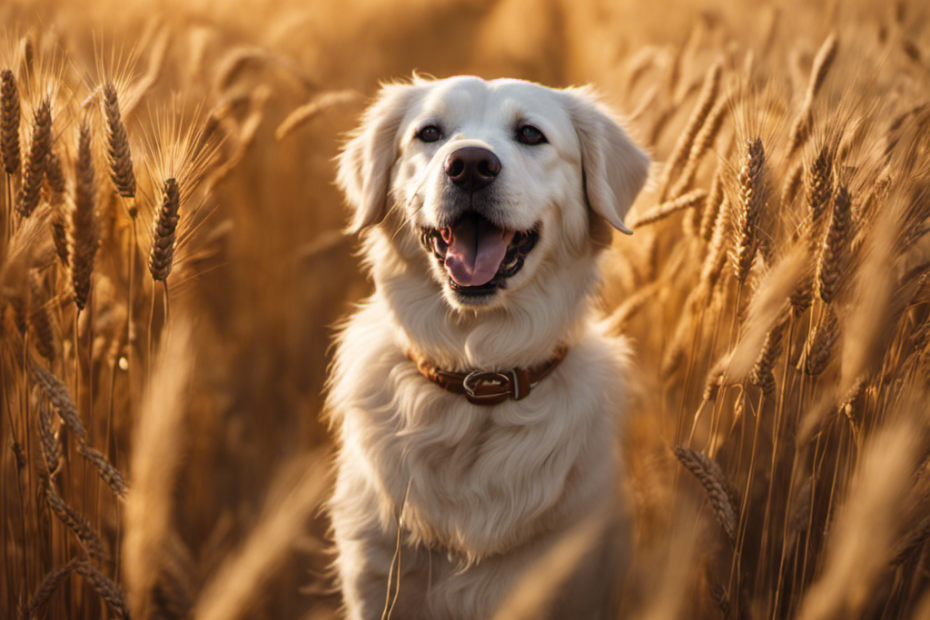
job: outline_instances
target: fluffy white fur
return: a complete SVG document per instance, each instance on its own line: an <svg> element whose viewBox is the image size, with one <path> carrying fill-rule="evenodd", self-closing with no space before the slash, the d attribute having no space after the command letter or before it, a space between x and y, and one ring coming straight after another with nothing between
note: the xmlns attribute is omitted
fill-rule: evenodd
<svg viewBox="0 0 930 620"><path fill-rule="evenodd" d="M596 257L604 245L606 222L622 230L624 216L646 179L648 160L589 90L556 90L521 81L460 77L385 86L340 157L338 180L355 212L352 228L363 233L364 253L376 290L341 330L329 387L328 410L340 440L337 483L330 507L337 554L336 564L349 620L381 619L401 523L399 594L391 617L397 620L473 620L490 618L522 574L566 532L616 497L620 472L615 427L622 412L624 344L600 334L591 315L590 298L596 286ZM417 241L419 226L438 227L449 185L442 164L449 152L466 144L493 149L503 166L495 182L495 213L511 229L540 228L540 239L521 270L499 292L477 304L457 297L442 266ZM424 379L406 355L413 349L448 370L503 369L534 366L550 358L561 343L570 346L566 359L523 400L478 407ZM607 565L618 553L601 545L591 550L556 599L551 617L582 619L600 617L613 578ZM513 139L519 126L528 123L542 130L548 142L530 147ZM432 144L416 139L418 131L428 123L442 126L444 139Z"/></svg>

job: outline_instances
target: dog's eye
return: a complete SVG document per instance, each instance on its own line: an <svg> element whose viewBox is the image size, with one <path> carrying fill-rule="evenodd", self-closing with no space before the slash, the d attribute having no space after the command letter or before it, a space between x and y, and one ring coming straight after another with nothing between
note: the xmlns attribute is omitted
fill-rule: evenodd
<svg viewBox="0 0 930 620"><path fill-rule="evenodd" d="M546 139L543 133L535 127L531 125L524 125L517 130L517 140L523 144L532 145L537 145L546 142Z"/></svg>
<svg viewBox="0 0 930 620"><path fill-rule="evenodd" d="M425 127L418 132L416 137L423 142L433 142L437 141L442 137L442 133L438 126L431 125L426 127Z"/></svg>

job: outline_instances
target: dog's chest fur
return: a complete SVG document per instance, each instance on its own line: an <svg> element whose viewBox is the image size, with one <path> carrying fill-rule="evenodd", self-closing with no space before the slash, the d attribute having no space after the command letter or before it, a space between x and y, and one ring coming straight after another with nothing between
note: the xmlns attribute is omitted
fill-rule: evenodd
<svg viewBox="0 0 930 620"><path fill-rule="evenodd" d="M593 495L602 493L616 474L613 457L613 414L620 406L621 346L593 334L582 336L559 367L536 387L528 398L491 407L479 407L428 382L406 356L395 329L386 326L384 306L376 298L354 316L340 340L329 402L341 419L340 475L347 470L366 479L366 487L339 485L333 501L337 509L343 495L368 493L383 532L393 531L400 513L409 542L453 553L466 563L507 551L540 534L577 520L576 509L589 509Z"/></svg>

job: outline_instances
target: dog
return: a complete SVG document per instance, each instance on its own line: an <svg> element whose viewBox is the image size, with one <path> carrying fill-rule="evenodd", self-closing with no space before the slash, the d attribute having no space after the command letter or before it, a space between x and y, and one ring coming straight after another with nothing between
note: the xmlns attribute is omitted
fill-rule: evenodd
<svg viewBox="0 0 930 620"><path fill-rule="evenodd" d="M334 563L349 620L472 620L492 618L526 572L594 514L622 514L617 428L623 410L626 345L600 332L591 300L597 285L597 257L610 242L612 228L629 233L622 220L646 181L650 160L589 88L554 89L515 79L484 80L470 75L431 81L416 76L410 82L384 85L337 158L337 181L353 211L349 230L360 233L364 263L376 289L339 330L328 388L326 411L338 437L337 474L329 509L336 552ZM562 587L553 592L546 617L582 620L603 617L615 579L609 567L627 553L607 548L605 534L577 561ZM629 538L628 525L621 529L611 540Z"/></svg>

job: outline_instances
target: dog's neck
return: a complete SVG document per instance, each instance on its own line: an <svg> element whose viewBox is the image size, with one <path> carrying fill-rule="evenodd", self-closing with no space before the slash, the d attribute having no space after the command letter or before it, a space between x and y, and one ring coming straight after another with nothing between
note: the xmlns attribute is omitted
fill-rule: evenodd
<svg viewBox="0 0 930 620"><path fill-rule="evenodd" d="M459 372L475 370L499 370L537 365L550 359L561 344L570 347L582 337L591 307L591 297L597 281L594 254L556 265L542 264L532 280L517 290L510 291L502 307L489 310L478 309L472 312L453 309L443 296L440 286L431 276L424 264L407 262L401 270L395 261L404 261L395 254L391 264L370 264L376 287L375 296L384 300L391 313L387 319L394 323L398 346L407 351L416 351L444 369Z"/></svg>

